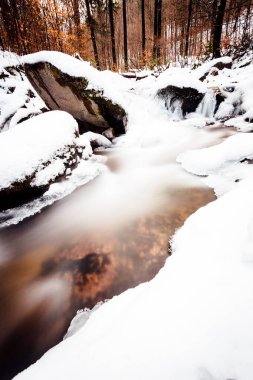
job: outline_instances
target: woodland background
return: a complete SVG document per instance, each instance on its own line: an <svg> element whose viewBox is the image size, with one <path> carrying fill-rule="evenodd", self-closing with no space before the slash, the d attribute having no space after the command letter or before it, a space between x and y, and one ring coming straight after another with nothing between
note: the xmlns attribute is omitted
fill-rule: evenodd
<svg viewBox="0 0 253 380"><path fill-rule="evenodd" d="M152 68L158 65L169 65L171 61L176 61L183 66L189 59L218 57L222 54L239 56L252 47L253 26L252 21L252 0L96 0L0 0L0 45L3 50L11 50L21 55L41 50L55 50L79 56L83 59L91 61L93 65L100 69L125 70L147 67Z"/></svg>

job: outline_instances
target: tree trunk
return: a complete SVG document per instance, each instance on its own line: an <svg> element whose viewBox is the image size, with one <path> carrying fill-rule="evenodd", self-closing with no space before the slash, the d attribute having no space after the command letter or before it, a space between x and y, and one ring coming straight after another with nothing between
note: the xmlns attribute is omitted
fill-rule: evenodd
<svg viewBox="0 0 253 380"><path fill-rule="evenodd" d="M141 0L141 19L142 37L142 55L143 63L145 63L146 59L146 34L145 17L145 0Z"/></svg>
<svg viewBox="0 0 253 380"><path fill-rule="evenodd" d="M81 23L79 7L79 0L73 0L73 9L74 15L73 20L74 18L75 31L77 38L78 46L78 50L80 50L81 38L82 31L81 30Z"/></svg>
<svg viewBox="0 0 253 380"><path fill-rule="evenodd" d="M217 10L217 0L212 0L212 17L211 34L211 40L213 44L213 39L215 27L216 16Z"/></svg>
<svg viewBox="0 0 253 380"><path fill-rule="evenodd" d="M161 56L161 45L162 27L162 0L159 0L158 2L158 6L157 23L157 32L158 44L157 55L159 59Z"/></svg>
<svg viewBox="0 0 253 380"><path fill-rule="evenodd" d="M153 58L156 59L157 57L157 29L158 21L157 23L158 7L158 1L160 0L155 0L154 5L154 37L153 54Z"/></svg>
<svg viewBox="0 0 253 380"><path fill-rule="evenodd" d="M123 0L123 22L124 40L124 61L125 69L127 72L128 68L128 52L127 35L127 23L126 6L126 0Z"/></svg>
<svg viewBox="0 0 253 380"><path fill-rule="evenodd" d="M156 59L160 59L161 53L160 45L161 43L161 38L162 20L161 16L162 4L162 0L155 0L154 9L154 37L153 54L153 58Z"/></svg>
<svg viewBox="0 0 253 380"><path fill-rule="evenodd" d="M95 33L94 23L93 19L91 15L90 8L89 0L85 0L86 9L87 13L87 17L88 23L90 30L91 37L93 49L96 66L99 70L100 67L98 53L96 42Z"/></svg>
<svg viewBox="0 0 253 380"><path fill-rule="evenodd" d="M111 34L111 46L112 52L113 68L115 69L117 65L116 53L115 42L115 36L114 25L113 8L113 2L114 1L110 0L108 2L109 18Z"/></svg>
<svg viewBox="0 0 253 380"><path fill-rule="evenodd" d="M188 56L189 42L189 35L191 23L192 12L193 0L189 0L188 7L188 14L186 30L185 45L185 51L184 53L186 58Z"/></svg>
<svg viewBox="0 0 253 380"><path fill-rule="evenodd" d="M217 58L221 56L220 47L221 43L222 29L224 16L226 5L227 0L220 0L220 2L217 11L213 36L213 58Z"/></svg>

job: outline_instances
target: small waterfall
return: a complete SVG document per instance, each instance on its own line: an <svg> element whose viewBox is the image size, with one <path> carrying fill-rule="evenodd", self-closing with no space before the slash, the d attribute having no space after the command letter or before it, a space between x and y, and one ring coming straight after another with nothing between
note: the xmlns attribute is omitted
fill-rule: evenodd
<svg viewBox="0 0 253 380"><path fill-rule="evenodd" d="M196 111L198 113L202 115L204 116L202 117L208 117L210 118L214 116L214 114L216 103L216 96L214 92L212 91L208 91L205 95L203 99L199 105Z"/></svg>

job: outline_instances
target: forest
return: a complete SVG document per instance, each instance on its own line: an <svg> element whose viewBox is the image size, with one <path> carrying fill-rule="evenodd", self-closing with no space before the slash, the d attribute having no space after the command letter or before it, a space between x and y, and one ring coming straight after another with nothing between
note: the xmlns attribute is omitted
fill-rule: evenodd
<svg viewBox="0 0 253 380"><path fill-rule="evenodd" d="M145 67L152 68L157 65L167 65L173 61L178 61L183 66L190 57L195 60L197 57L216 58L222 55L240 54L252 45L252 0L246 0L134 0L130 1L106 0L18 0L14 1L2 0L0 11L0 46L5 50L10 50L19 54L26 54L41 50L54 50L73 55L78 54L82 59L91 61L96 68L118 70L139 69Z"/></svg>

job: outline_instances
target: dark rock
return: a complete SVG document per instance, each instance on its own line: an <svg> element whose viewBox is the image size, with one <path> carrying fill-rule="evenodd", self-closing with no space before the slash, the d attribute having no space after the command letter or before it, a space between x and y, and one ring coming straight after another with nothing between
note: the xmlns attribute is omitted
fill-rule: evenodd
<svg viewBox="0 0 253 380"><path fill-rule="evenodd" d="M157 96L165 101L165 106L173 112L180 102L182 110L183 117L188 113L195 112L198 106L202 100L204 96L204 94L197 91L195 88L187 87L180 88L175 86L170 85L158 91Z"/></svg>
<svg viewBox="0 0 253 380"><path fill-rule="evenodd" d="M231 93L235 91L235 87L233 86L226 86L228 87L223 87L223 91Z"/></svg>
<svg viewBox="0 0 253 380"><path fill-rule="evenodd" d="M216 96L216 103L214 111L214 114L218 111L220 104L227 98L221 93L217 93Z"/></svg>
<svg viewBox="0 0 253 380"><path fill-rule="evenodd" d="M231 69L232 67L232 61L227 63L225 63L221 61L213 65L213 67L218 68L216 69L223 70L224 68Z"/></svg>
<svg viewBox="0 0 253 380"><path fill-rule="evenodd" d="M8 188L0 190L0 211L7 210L7 209L19 206L35 199L42 195L48 190L49 186L31 187L29 182L31 181L27 180L23 182L18 182L14 183Z"/></svg>
<svg viewBox="0 0 253 380"><path fill-rule="evenodd" d="M81 133L91 131L101 133L110 127L114 129L116 136L125 133L126 113L122 107L114 103L103 95L103 91L91 89L87 89L89 82L85 77L74 77L62 72L53 65L47 62L39 62L34 64L25 64L25 71L28 78L35 89L44 101L49 109L54 110L62 110L68 112L77 120Z"/></svg>
<svg viewBox="0 0 253 380"><path fill-rule="evenodd" d="M253 123L253 118L248 117L247 116L244 120L249 123Z"/></svg>

